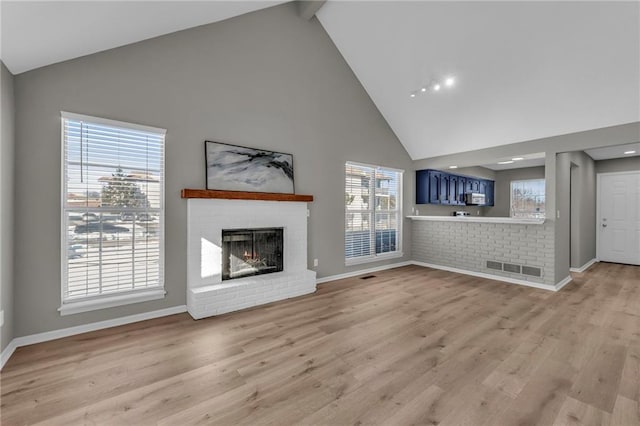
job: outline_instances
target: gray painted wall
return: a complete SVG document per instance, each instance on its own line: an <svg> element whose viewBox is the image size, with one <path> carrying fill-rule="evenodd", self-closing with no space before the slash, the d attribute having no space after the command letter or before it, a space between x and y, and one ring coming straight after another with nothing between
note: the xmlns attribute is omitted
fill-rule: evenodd
<svg viewBox="0 0 640 426"><path fill-rule="evenodd" d="M449 165L454 164L463 167L480 164L491 164L496 158L520 156L526 154L545 152L546 156L545 168L546 180L547 210L552 212L555 208L555 184L556 178L555 174L556 160L555 153L581 151L586 149L640 142L640 121L631 123L586 131L556 136L489 148L413 161L416 168L425 168L446 169Z"/></svg>
<svg viewBox="0 0 640 426"><path fill-rule="evenodd" d="M14 336L13 309L14 280L13 273L13 240L14 168L14 149L15 145L14 122L14 78L2 62L0 62L0 89L1 93L0 118L1 125L0 135L1 139L0 148L0 309L4 314L4 323L0 330L0 351L5 349Z"/></svg>
<svg viewBox="0 0 640 426"><path fill-rule="evenodd" d="M610 173L615 172L636 171L640 170L640 156L633 156L635 157L622 158L606 160L595 161L595 173Z"/></svg>
<svg viewBox="0 0 640 426"><path fill-rule="evenodd" d="M570 264L571 268L579 268L596 257L596 177L594 160L582 151L569 153L571 183L570 202L570 215L571 219L570 236L570 245L571 249Z"/></svg>
<svg viewBox="0 0 640 426"><path fill-rule="evenodd" d="M346 268L344 264L344 163L350 160L405 169L404 202L405 212L410 211L414 192L410 158L315 17L310 22L299 17L293 2L213 24L191 29L16 75L16 212L16 233L21 236L16 242L16 269L15 320L17 337L25 335L185 304L186 284L187 202L179 197L181 188L204 188L203 140L207 139L292 153L294 157L296 193L315 195L315 201L309 204L309 264L319 258L318 277L323 277L379 265L383 262ZM166 128L166 299L62 317L56 312L60 304L60 110ZM410 221L404 220L404 257L388 263L410 259Z"/></svg>
<svg viewBox="0 0 640 426"><path fill-rule="evenodd" d="M566 167L566 171L558 171L556 154L564 152L582 151L586 149L640 142L640 121L615 126L528 141L467 152L436 157L414 161L415 168L425 168L446 169L451 163L463 167L478 164L489 164L497 158L512 157L541 152L546 152L545 168L547 221L555 223L558 211L562 219L567 218L554 225L556 230L554 239L555 249L556 276L561 280L569 275L570 256L569 225L569 211L568 182L570 171L570 161L559 166ZM557 188L558 179L566 181L567 187ZM564 211L556 205L566 198L567 202L563 207Z"/></svg>
<svg viewBox="0 0 640 426"><path fill-rule="evenodd" d="M556 155L556 167L555 192L557 195L555 198L555 248L556 252L555 263L555 279L557 283L569 275L570 263L571 256L570 229L571 220L570 219L570 187L571 157L571 153L561 153ZM554 211L552 210L546 214L547 216Z"/></svg>
<svg viewBox="0 0 640 426"><path fill-rule="evenodd" d="M534 179L545 179L545 169L543 165L538 167L531 167L497 171L495 174L495 187L494 191L495 203L494 207L487 207L486 216L497 217L510 217L511 181L517 180Z"/></svg>
<svg viewBox="0 0 640 426"><path fill-rule="evenodd" d="M557 153L556 160L556 231L555 235L556 253L556 280L560 281L569 275L569 268L582 266L595 257L595 217L596 213L595 196L596 189L595 180L595 169L593 160L583 152ZM570 181L573 175L574 181Z"/></svg>

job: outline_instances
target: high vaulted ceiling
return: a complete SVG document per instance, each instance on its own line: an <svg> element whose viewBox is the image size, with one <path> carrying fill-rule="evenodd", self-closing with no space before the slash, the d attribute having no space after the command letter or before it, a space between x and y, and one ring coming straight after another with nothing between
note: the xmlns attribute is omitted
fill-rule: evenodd
<svg viewBox="0 0 640 426"><path fill-rule="evenodd" d="M240 1L99 1L92 0L76 1L13 1L1 0L1 58L10 71L16 74L40 67L193 27L219 21L286 2L282 0Z"/></svg>
<svg viewBox="0 0 640 426"><path fill-rule="evenodd" d="M329 0L316 15L412 158L420 159L632 122L640 121L640 2L508 1L489 2L383 1L341 1ZM277 4L284 1L55 1L17 2L2 0L1 5L1 58L13 74L187 28L218 21ZM449 75L456 76L455 87L434 93L429 90L410 99L410 93Z"/></svg>
<svg viewBox="0 0 640 426"><path fill-rule="evenodd" d="M638 121L640 116L640 2L523 2L519 1L499 2L346 2L328 1L316 15L412 158L419 159ZM435 93L428 91L413 98L408 95L431 81L453 74L457 80L455 87Z"/></svg>

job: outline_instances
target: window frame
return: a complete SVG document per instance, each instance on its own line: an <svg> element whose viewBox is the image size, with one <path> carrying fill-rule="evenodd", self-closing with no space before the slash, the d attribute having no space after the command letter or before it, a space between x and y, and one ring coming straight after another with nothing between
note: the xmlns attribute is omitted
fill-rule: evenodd
<svg viewBox="0 0 640 426"><path fill-rule="evenodd" d="M346 184L346 170L349 165L366 168L370 168L374 170L373 179L370 179L369 186L370 194L369 209L365 211L371 214L370 227L371 239L373 246L373 254L362 256L347 258L344 252L345 266L349 266L374 262L403 257L403 240L402 236L403 232L403 190L404 170L385 166L375 165L353 161L345 161L344 168L343 186ZM375 250L376 212L389 213L396 212L396 232L397 238L395 251L376 254ZM376 210L376 197L375 192L377 180L375 176L377 170L392 172L398 174L397 179L398 182L396 206L396 210ZM346 249L347 225L347 215L349 212L354 213L361 213L366 210L349 211L346 202L344 203L343 245ZM346 186L342 189L346 190Z"/></svg>
<svg viewBox="0 0 640 426"><path fill-rule="evenodd" d="M60 265L61 269L60 298L60 306L58 310L62 316L97 310L164 298L166 294L165 282L165 182L166 166L165 162L166 142L166 129L96 117L82 114L60 111L61 139L61 198L60 203L61 218L60 222L61 240ZM99 295L88 296L75 300L68 300L65 296L65 290L68 285L68 260L66 254L68 250L68 212L76 209L67 207L68 189L66 179L68 166L65 157L67 146L67 142L65 138L65 120L83 121L99 125L119 127L131 130L161 134L163 138L162 149L162 154L160 162L161 172L161 178L159 187L158 232L159 253L158 257L159 277L159 285L151 288L123 291ZM107 209L104 206L93 210Z"/></svg>
<svg viewBox="0 0 640 426"><path fill-rule="evenodd" d="M509 190L509 213L511 218L535 218L537 217L531 215L536 212L529 212L529 216L514 216L513 201L513 187L514 183L525 182L542 182L544 190L545 204L545 208L544 212L542 216L538 218L546 218L546 178L531 178L529 179L516 179L510 181Z"/></svg>

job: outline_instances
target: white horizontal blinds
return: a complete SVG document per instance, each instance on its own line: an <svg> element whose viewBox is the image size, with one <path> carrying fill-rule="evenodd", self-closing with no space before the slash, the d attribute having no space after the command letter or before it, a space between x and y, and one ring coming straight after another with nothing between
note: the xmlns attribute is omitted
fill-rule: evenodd
<svg viewBox="0 0 640 426"><path fill-rule="evenodd" d="M373 201L374 187L373 168L347 162L345 170L345 227L345 256L347 259L356 257L371 256L375 253L374 250L373 240L375 237L373 231Z"/></svg>
<svg viewBox="0 0 640 426"><path fill-rule="evenodd" d="M127 123L109 124L97 119L63 116L64 172L63 228L64 242L63 256L64 260L63 301L71 301L109 294L135 291L163 286L163 257L164 132L149 131Z"/></svg>
<svg viewBox="0 0 640 426"><path fill-rule="evenodd" d="M532 179L530 180L511 181L511 217L524 218L545 218L545 179Z"/></svg>
<svg viewBox="0 0 640 426"><path fill-rule="evenodd" d="M399 233L400 197L402 172L390 169L347 162L345 168L345 256L347 260L357 258L374 257L379 254L394 252L399 250Z"/></svg>
<svg viewBox="0 0 640 426"><path fill-rule="evenodd" d="M398 203L400 184L400 172L378 168L376 171L376 197L375 216L376 246L376 253L386 253L396 251L398 246L398 223L399 207Z"/></svg>

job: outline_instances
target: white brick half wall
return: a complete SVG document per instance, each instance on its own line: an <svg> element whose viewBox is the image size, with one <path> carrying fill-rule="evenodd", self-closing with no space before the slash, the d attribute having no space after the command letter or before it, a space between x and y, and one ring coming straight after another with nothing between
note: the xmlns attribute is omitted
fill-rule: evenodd
<svg viewBox="0 0 640 426"><path fill-rule="evenodd" d="M470 223L451 221L416 221L412 225L412 256L415 261L504 277L534 283L554 285L554 236L553 223L549 222L542 224ZM487 261L491 261L540 268L541 276L539 277L487 268Z"/></svg>
<svg viewBox="0 0 640 426"><path fill-rule="evenodd" d="M303 202L292 202L208 199L188 199L188 217L187 310L196 319L225 313L258 305L314 292L316 288L316 272L307 269L307 205ZM222 230L280 227L284 228L284 267L282 272L240 278L222 282Z"/></svg>

